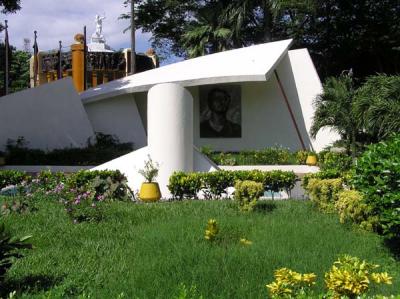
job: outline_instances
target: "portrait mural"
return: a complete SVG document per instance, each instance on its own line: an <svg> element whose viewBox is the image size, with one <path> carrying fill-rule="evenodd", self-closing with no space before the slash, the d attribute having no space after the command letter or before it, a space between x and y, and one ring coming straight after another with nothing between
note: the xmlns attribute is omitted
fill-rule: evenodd
<svg viewBox="0 0 400 299"><path fill-rule="evenodd" d="M200 86L200 138L241 138L241 89L240 85L212 85L208 86Z"/></svg>

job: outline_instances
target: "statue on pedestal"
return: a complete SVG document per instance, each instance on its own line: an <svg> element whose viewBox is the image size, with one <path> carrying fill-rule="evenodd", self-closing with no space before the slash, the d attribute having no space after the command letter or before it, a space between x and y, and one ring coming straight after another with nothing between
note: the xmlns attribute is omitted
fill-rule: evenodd
<svg viewBox="0 0 400 299"><path fill-rule="evenodd" d="M95 17L96 29L91 38L92 43L105 43L105 39L102 33L103 21L106 17L104 16L96 15Z"/></svg>

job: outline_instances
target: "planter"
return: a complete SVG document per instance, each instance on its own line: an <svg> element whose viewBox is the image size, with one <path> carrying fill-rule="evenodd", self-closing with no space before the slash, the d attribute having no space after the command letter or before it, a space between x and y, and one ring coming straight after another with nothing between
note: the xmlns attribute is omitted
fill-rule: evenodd
<svg viewBox="0 0 400 299"><path fill-rule="evenodd" d="M0 157L0 166L6 165L5 164L5 157L1 156Z"/></svg>
<svg viewBox="0 0 400 299"><path fill-rule="evenodd" d="M309 166L313 166L317 165L317 157L314 155L308 155L306 160L306 164Z"/></svg>
<svg viewBox="0 0 400 299"><path fill-rule="evenodd" d="M155 183L142 183L139 195L140 199L145 202L153 202L157 201L161 198L161 194L158 183L154 182Z"/></svg>

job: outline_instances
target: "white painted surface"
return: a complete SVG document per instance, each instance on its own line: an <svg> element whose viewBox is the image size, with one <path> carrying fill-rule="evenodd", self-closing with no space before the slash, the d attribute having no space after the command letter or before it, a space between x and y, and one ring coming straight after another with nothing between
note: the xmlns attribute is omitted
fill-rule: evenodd
<svg viewBox="0 0 400 299"><path fill-rule="evenodd" d="M29 148L50 149L70 147L82 147L86 146L87 139L94 134L92 127L87 117L81 101L73 86L71 78L65 79L46 84L33 89L29 89L6 96L0 98L0 150L4 148L8 138L16 140L19 136L23 136L29 143Z"/></svg>
<svg viewBox="0 0 400 299"><path fill-rule="evenodd" d="M193 171L193 99L190 93L184 88L178 84L172 83L167 83L154 86L149 90L148 97L148 143L149 153L152 160L158 163L160 167L158 181L160 185L161 192L164 197L169 197L169 191L167 187L169 178L174 171L182 171L189 172Z"/></svg>
<svg viewBox="0 0 400 299"><path fill-rule="evenodd" d="M235 151L261 149L274 146L280 146L294 150L302 149L283 97L274 75L266 82L248 82L240 83L242 96L241 107L241 116L242 134L241 138L200 138L200 110L199 87L194 87L190 88L195 100L194 124L195 132L195 144L197 147L208 146L216 150L225 151ZM304 128L303 132L304 138L307 148L312 147L307 134ZM291 109L300 109L298 104ZM301 115L301 111L293 111L296 113ZM292 100L296 101L297 97ZM299 124L301 126L301 118Z"/></svg>
<svg viewBox="0 0 400 299"><path fill-rule="evenodd" d="M218 53L187 60L155 69L133 75L107 83L81 93L81 96L84 103L111 97L122 94L146 91L156 84L169 82L180 83L183 87L210 84L236 82L265 81L269 76L281 59L287 52L293 41L290 39L247 47Z"/></svg>
<svg viewBox="0 0 400 299"><path fill-rule="evenodd" d="M314 110L313 103L314 99L322 92L322 85L316 70L307 49L300 49L296 50L288 51L289 62L286 64L286 68L291 68L291 74L287 74L294 77L295 85L300 103L306 130L308 132L310 132L315 109ZM340 139L339 135L327 128L318 133L315 140L311 140L315 151L319 152L325 147ZM284 59L282 63L284 63Z"/></svg>
<svg viewBox="0 0 400 299"><path fill-rule="evenodd" d="M84 106L94 131L117 136L120 142L130 142L134 143L134 148L140 148L147 145L147 138L141 118L133 94L126 94L102 101L90 103Z"/></svg>

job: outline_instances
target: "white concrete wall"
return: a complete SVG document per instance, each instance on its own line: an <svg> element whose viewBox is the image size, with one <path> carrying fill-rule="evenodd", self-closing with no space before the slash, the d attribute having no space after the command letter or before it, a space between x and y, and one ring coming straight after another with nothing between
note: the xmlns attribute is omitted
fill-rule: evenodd
<svg viewBox="0 0 400 299"><path fill-rule="evenodd" d="M93 127L93 131L117 136L120 142L131 142L134 144L134 148L137 149L147 145L147 139L143 124L133 94L124 94L116 97L94 102L91 102L84 104L89 119Z"/></svg>
<svg viewBox="0 0 400 299"><path fill-rule="evenodd" d="M287 56L281 63L278 70L282 72L282 76L285 81L295 85L300 105L301 105L302 117L304 120L304 124L303 131L305 128L308 133L311 127L314 111L313 102L317 95L322 92L322 85L314 65L307 49L299 49L295 50L289 51ZM341 137L336 133L327 128L319 132L314 140L311 140L314 150L318 152L328 145Z"/></svg>
<svg viewBox="0 0 400 299"><path fill-rule="evenodd" d="M241 103L242 115L242 138L200 138L200 114L199 87L190 89L194 98L194 134L195 146L199 147L204 146L211 146L214 150L231 151L235 151L257 149L279 145L289 148L293 150L301 149L301 146L286 106L274 75L268 82L257 82L241 83L241 89L242 99ZM298 109L298 105L291 108ZM309 147L309 142L305 142ZM298 114L300 112L294 111Z"/></svg>
<svg viewBox="0 0 400 299"><path fill-rule="evenodd" d="M8 138L16 140L19 136L23 136L25 140L29 142L28 146L32 148L49 149L62 148L71 146L76 147L86 146L87 139L94 134L91 124L88 120L80 98L73 86L71 78L65 79L46 84L33 89L29 89L6 96L0 98L0 150L4 149Z"/></svg>

